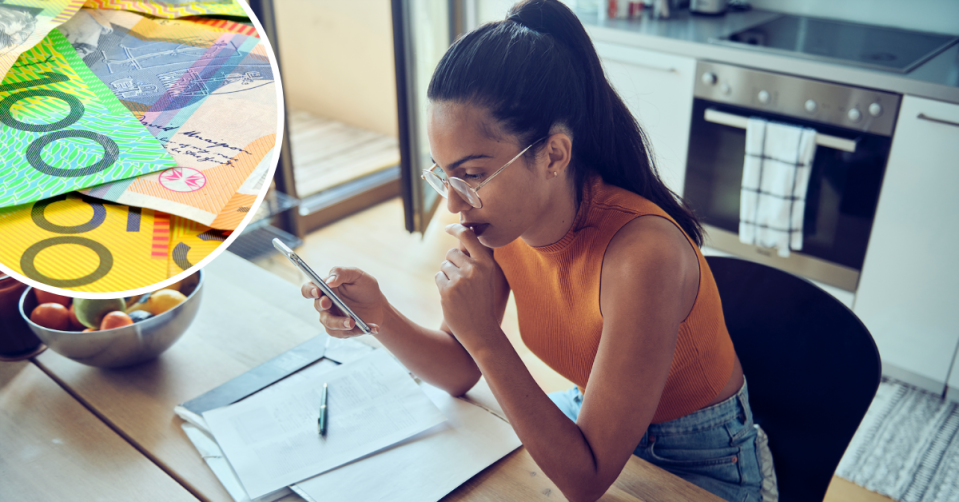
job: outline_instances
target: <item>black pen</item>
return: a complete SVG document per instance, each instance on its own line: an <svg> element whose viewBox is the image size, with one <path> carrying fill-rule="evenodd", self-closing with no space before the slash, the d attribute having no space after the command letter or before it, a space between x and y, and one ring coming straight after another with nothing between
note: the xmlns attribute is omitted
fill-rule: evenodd
<svg viewBox="0 0 959 502"><path fill-rule="evenodd" d="M324 383L323 388L319 410L318 427L318 431L321 436L326 436L327 420L327 400L328 388L327 383Z"/></svg>

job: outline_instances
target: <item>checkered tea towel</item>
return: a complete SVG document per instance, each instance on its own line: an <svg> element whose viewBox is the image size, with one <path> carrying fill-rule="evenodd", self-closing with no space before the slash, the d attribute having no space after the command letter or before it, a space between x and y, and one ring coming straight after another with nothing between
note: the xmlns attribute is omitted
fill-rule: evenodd
<svg viewBox="0 0 959 502"><path fill-rule="evenodd" d="M739 235L741 242L776 249L780 256L787 257L790 250L802 250L802 228L806 195L811 167L816 148L814 129L769 122L760 118L750 117L747 125L745 155L741 192Z"/></svg>

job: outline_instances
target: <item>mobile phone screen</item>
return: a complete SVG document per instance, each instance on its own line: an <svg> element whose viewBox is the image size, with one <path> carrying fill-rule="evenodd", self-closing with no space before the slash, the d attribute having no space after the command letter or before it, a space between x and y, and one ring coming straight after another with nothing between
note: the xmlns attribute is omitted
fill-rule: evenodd
<svg viewBox="0 0 959 502"><path fill-rule="evenodd" d="M324 295L328 296L336 307L349 316L355 321L357 327L367 334L371 332L369 328L334 292L316 272L303 261L300 257L281 241L275 237L272 242L275 248L285 255L294 265L310 278L311 282L323 291Z"/></svg>

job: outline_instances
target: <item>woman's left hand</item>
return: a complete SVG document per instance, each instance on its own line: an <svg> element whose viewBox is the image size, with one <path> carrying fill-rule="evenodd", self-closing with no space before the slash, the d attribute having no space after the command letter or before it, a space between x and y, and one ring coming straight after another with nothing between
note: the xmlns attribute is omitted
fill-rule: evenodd
<svg viewBox="0 0 959 502"><path fill-rule="evenodd" d="M498 299L504 294L503 290L507 283L501 268L495 261L492 250L481 244L472 230L460 224L452 224L446 227L446 231L461 241L459 247L450 249L435 278L441 297L441 303L446 324L464 347L470 350L490 341L490 336L498 332L500 323L497 306Z"/></svg>

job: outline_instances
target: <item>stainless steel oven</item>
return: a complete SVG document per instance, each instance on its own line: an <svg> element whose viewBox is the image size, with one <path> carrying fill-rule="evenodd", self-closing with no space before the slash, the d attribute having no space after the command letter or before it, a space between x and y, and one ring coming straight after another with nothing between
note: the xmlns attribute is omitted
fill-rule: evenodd
<svg viewBox="0 0 959 502"><path fill-rule="evenodd" d="M709 62L699 62L685 178L684 197L705 225L709 247L766 264L849 291L855 291L867 248L900 102L901 95ZM772 250L741 243L738 237L740 193L744 158L746 122L750 116L817 129L817 148L811 172L803 226L803 249L782 259Z"/></svg>

